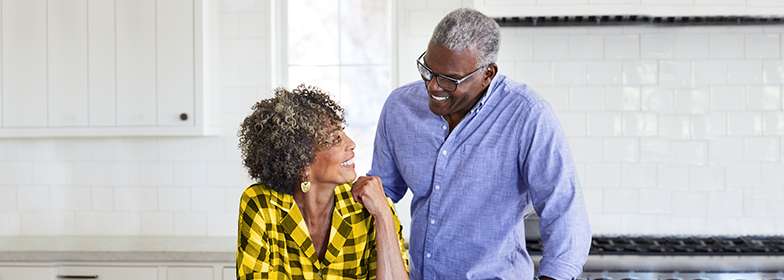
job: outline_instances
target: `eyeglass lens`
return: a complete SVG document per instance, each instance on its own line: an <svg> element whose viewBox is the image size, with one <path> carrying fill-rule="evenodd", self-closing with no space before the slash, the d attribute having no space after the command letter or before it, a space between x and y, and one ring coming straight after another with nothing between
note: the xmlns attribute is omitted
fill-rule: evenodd
<svg viewBox="0 0 784 280"><path fill-rule="evenodd" d="M436 80L439 86L445 90L450 91L455 91L458 85L453 81L442 77L435 74ZM431 81L434 75L434 74L422 65L423 64L417 63L418 69L423 78L428 81Z"/></svg>

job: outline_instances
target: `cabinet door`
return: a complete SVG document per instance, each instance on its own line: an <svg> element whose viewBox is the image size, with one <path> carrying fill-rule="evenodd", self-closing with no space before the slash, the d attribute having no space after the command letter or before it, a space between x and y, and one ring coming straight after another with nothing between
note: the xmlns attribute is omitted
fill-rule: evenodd
<svg viewBox="0 0 784 280"><path fill-rule="evenodd" d="M8 267L0 266L0 280L52 280L54 277L54 267Z"/></svg>
<svg viewBox="0 0 784 280"><path fill-rule="evenodd" d="M158 272L157 267L122 267L100 266L59 266L57 273L58 278L75 278L80 276L85 277L91 277L98 276L94 279L107 280L158 280ZM64 276L71 276L69 277L62 277Z"/></svg>
<svg viewBox="0 0 784 280"><path fill-rule="evenodd" d="M88 42L89 96L89 126L116 126L116 98L115 39L115 2L102 0L88 0L87 22Z"/></svg>
<svg viewBox="0 0 784 280"><path fill-rule="evenodd" d="M116 10L116 58L117 78L116 82L117 92L117 126L156 126L156 41L155 13L156 5L156 0L115 0Z"/></svg>
<svg viewBox="0 0 784 280"><path fill-rule="evenodd" d="M194 57L193 0L157 0L157 19L156 23L157 35L157 122L158 126L181 125L194 125ZM180 117L181 114L186 114L187 118L183 121Z"/></svg>
<svg viewBox="0 0 784 280"><path fill-rule="evenodd" d="M47 10L47 19L48 83L48 123L50 127L65 126L88 126L88 83L87 60L87 0L49 0Z"/></svg>
<svg viewBox="0 0 784 280"><path fill-rule="evenodd" d="M224 267L223 270L223 279L221 280L236 280L236 268L234 267Z"/></svg>
<svg viewBox="0 0 784 280"><path fill-rule="evenodd" d="M167 271L167 280L214 280L213 269L212 267L169 267Z"/></svg>
<svg viewBox="0 0 784 280"><path fill-rule="evenodd" d="M2 71L3 127L47 127L47 65L46 0L3 0L2 5L2 54L3 60Z"/></svg>

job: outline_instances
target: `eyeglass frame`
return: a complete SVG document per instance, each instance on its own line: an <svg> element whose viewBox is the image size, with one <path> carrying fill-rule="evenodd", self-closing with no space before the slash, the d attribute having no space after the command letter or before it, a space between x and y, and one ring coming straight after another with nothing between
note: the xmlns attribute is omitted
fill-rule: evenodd
<svg viewBox="0 0 784 280"><path fill-rule="evenodd" d="M466 80L481 70L488 66L484 66L480 67L469 74L460 79L455 79L435 72L428 68L424 63L423 57L426 53L425 50L416 61L418 65L424 68L429 73L431 77L430 79L426 79L422 72L418 70L421 76L428 82L432 81L434 78L439 86L443 89L448 92L452 92L456 91L460 83L464 82ZM455 83L455 86L454 90L450 90L441 85L439 81L438 77L441 77L447 80Z"/></svg>

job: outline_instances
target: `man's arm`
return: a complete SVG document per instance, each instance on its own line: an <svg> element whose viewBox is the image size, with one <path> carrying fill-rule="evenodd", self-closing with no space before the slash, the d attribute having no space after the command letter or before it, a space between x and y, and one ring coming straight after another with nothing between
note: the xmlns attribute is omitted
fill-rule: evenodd
<svg viewBox="0 0 784 280"><path fill-rule="evenodd" d="M380 115L374 142L374 148L371 169L366 176L375 176L381 178L385 193L393 202L397 203L405 194L408 188L398 170L394 157L391 143L393 139L388 139L387 128L387 116L391 102L389 98L385 104Z"/></svg>
<svg viewBox="0 0 784 280"><path fill-rule="evenodd" d="M545 249L539 267L540 280L551 278L560 280L573 279L580 275L589 251L591 239L591 232L579 182L578 182L571 153L565 136L558 121L549 104L542 102L532 106L527 117L527 121L523 130L529 140L522 148L528 153L521 153L523 165L521 171L529 187L534 208L540 217L540 231Z"/></svg>

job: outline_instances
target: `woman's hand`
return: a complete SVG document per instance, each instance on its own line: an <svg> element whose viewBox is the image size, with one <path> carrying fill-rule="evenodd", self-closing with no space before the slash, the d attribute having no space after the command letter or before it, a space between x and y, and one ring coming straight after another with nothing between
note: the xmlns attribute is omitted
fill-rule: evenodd
<svg viewBox="0 0 784 280"><path fill-rule="evenodd" d="M395 226L396 219L392 214L387 198L384 192L380 177L371 177L361 176L353 183L352 192L353 200L363 205L373 217L375 221L377 252L377 275L376 279L380 280L399 279L408 279L408 273L402 258L402 254L401 250L402 242L399 242Z"/></svg>
<svg viewBox="0 0 784 280"><path fill-rule="evenodd" d="M377 219L380 218L379 215L391 214L385 193L384 192L382 183L379 177L360 176L354 183L351 191L354 201L355 201L365 206L369 213Z"/></svg>

